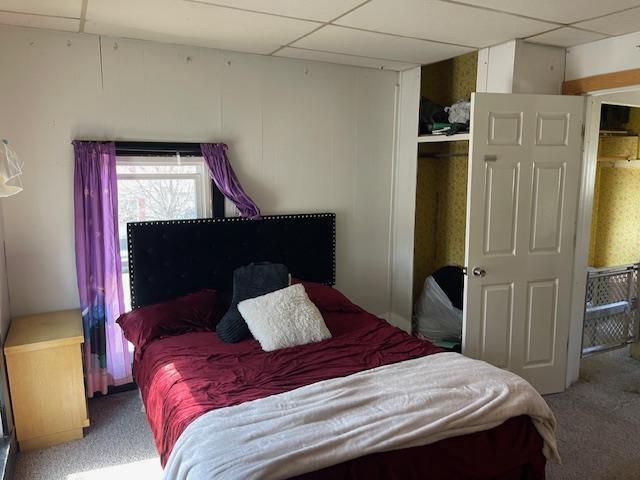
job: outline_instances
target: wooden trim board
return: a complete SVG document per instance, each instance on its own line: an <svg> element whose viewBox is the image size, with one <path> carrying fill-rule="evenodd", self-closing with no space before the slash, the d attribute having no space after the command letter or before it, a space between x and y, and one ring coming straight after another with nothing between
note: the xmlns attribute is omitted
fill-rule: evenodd
<svg viewBox="0 0 640 480"><path fill-rule="evenodd" d="M579 95L591 92L636 85L640 85L640 68L620 71L580 78L563 82L562 89L562 94L567 95Z"/></svg>

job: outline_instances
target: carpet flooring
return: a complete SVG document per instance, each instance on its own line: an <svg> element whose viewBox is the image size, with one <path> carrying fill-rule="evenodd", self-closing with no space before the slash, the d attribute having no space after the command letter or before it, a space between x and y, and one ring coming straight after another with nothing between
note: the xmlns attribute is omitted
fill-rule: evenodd
<svg viewBox="0 0 640 480"><path fill-rule="evenodd" d="M563 465L548 465L547 472L549 480L640 480L640 362L628 357L628 350L619 350L585 359L582 364L580 381L565 392L545 397L555 414L558 422L557 434ZM15 480L80 480L135 479L156 480L162 478L159 462L137 392L133 391L90 400L89 406L91 423L84 439L42 450L18 454Z"/></svg>
<svg viewBox="0 0 640 480"><path fill-rule="evenodd" d="M563 393L544 397L554 412L558 423L557 434L560 453L563 461L562 465L550 464L547 468L548 478L552 480L640 480L640 362L630 357L627 348L586 358L582 361L579 381Z"/></svg>
<svg viewBox="0 0 640 480"><path fill-rule="evenodd" d="M137 391L131 391L88 400L91 426L85 430L85 435L83 439L40 450L36 450L18 454L16 463L15 480L127 480L131 479L156 480L161 478L162 472L153 440Z"/></svg>

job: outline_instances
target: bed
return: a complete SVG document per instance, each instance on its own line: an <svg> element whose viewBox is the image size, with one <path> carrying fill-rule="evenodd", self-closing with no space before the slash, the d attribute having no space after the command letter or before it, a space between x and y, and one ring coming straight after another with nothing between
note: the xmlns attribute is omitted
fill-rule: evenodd
<svg viewBox="0 0 640 480"><path fill-rule="evenodd" d="M244 443L220 435L220 427L227 419L255 414L257 406L302 392L321 397L323 387L376 373L390 375L389 370L407 367L432 360L446 367L450 355L429 343L411 336L358 307L332 288L335 278L335 214L312 214L266 217L261 220L219 219L129 224L128 232L133 306L139 308L204 288L229 289L233 268L250 262L268 260L287 264L294 276L302 280L312 300L318 307L333 337L329 340L265 353L254 339L226 345L211 331L194 331L157 338L145 345L144 352L135 352L134 373L163 466L167 466L167 478L238 478L233 468L208 475L195 462L236 462L245 468ZM408 448L377 448L375 442L360 451L350 440L348 452L339 453L345 442L333 443L337 460L316 461L311 446L306 457L288 455L297 448L287 447L287 457L271 470L274 454L270 454L268 467L258 462L253 476L243 472L243 478L372 479L444 478L544 479L546 458L543 452L551 440L540 433L540 428L529 415L516 414L485 429L464 429L436 441L407 443ZM277 431L271 438L250 438L261 447L279 436ZM321 430L333 420L326 413L316 427ZM295 238L295 248L281 248ZM239 413L244 408L254 408L253 413ZM242 430L235 423L229 431ZM459 356L450 361L469 361ZM340 436L338 427L329 430ZM224 440L209 445L219 436ZM317 394L308 389L322 388ZM221 299L220 312L226 308ZM213 415L208 426L204 420Z"/></svg>

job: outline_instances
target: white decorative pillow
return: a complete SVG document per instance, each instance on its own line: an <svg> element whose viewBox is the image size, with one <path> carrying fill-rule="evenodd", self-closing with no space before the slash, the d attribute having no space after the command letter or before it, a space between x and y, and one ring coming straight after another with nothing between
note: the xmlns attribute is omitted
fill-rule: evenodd
<svg viewBox="0 0 640 480"><path fill-rule="evenodd" d="M310 300L302 284L297 284L257 297L243 301L238 304L238 310L246 322L255 339L259 342L264 351L269 351L316 342L331 338L331 334L327 328L318 308Z"/></svg>

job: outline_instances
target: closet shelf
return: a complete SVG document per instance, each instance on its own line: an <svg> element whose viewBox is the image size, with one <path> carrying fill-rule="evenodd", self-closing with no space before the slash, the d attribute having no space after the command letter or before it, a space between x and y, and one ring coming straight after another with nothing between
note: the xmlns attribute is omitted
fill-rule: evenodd
<svg viewBox="0 0 640 480"><path fill-rule="evenodd" d="M448 136L444 135L423 135L417 137L417 142L420 143L445 142L462 141L469 141L470 137L470 133L461 133Z"/></svg>

